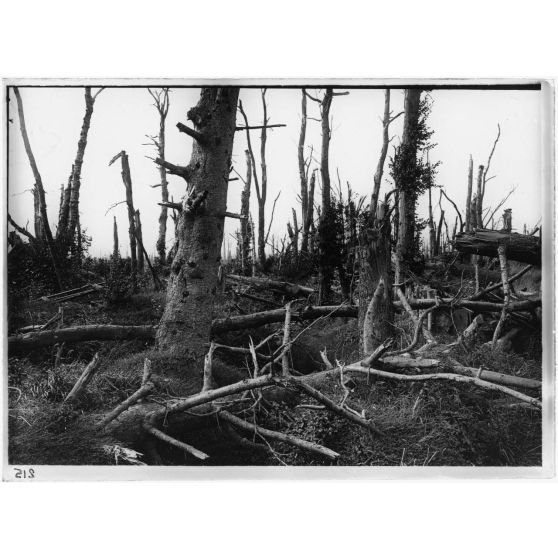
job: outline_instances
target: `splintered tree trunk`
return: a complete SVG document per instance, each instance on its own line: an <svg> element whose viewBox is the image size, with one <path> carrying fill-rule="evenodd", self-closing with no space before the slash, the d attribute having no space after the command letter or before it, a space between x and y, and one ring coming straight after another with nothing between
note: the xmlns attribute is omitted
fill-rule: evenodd
<svg viewBox="0 0 558 558"><path fill-rule="evenodd" d="M139 249L137 251L137 262L139 272L144 272L144 258L142 229L140 213L140 210L135 210L135 232L137 241L139 245Z"/></svg>
<svg viewBox="0 0 558 558"><path fill-rule="evenodd" d="M115 260L119 259L119 249L118 228L116 218L116 216L114 216L113 231L113 259Z"/></svg>
<svg viewBox="0 0 558 558"><path fill-rule="evenodd" d="M209 342L214 302L219 292L218 270L220 265L229 172L235 128L236 109L239 88L202 88L199 103L187 114L204 140L194 142L189 168L191 172L189 179L190 199L204 199L201 203L192 203L190 210L186 199L179 219L177 235L178 245L168 281L166 305L158 330L157 337L159 348L176 357L184 358L189 363L184 369L186 374L199 377L203 368L204 354L208 351L205 343Z"/></svg>
<svg viewBox="0 0 558 558"><path fill-rule="evenodd" d="M466 231L471 231L471 210L472 198L473 176L473 160L470 154L468 173L467 191L466 206Z"/></svg>
<svg viewBox="0 0 558 558"><path fill-rule="evenodd" d="M63 196L61 204L59 211L59 216L57 232L57 239L65 238L67 232L67 228L69 215L70 202L71 194L71 184L74 171L74 166L73 164L66 188L64 189Z"/></svg>
<svg viewBox="0 0 558 558"><path fill-rule="evenodd" d="M313 222L314 216L314 197L315 189L316 171L314 170L311 175L310 180L306 210L304 217L303 227L302 246L301 251L313 254L314 252L314 237L313 230L314 226Z"/></svg>
<svg viewBox="0 0 558 558"><path fill-rule="evenodd" d="M44 240L44 228L42 222L41 212L40 205L40 200L38 188L36 186L33 188L34 210L34 232L36 240Z"/></svg>
<svg viewBox="0 0 558 558"><path fill-rule="evenodd" d="M158 92L149 91L155 102L155 106L159 114L159 134L157 140L153 139L155 145L157 149L158 156L161 160L165 160L165 135L166 119L169 108L169 88L164 88ZM166 262L166 237L168 214L168 207L162 204L159 216L159 231L156 245L159 261L163 266ZM166 204L169 200L167 174L167 170L163 165L159 165L159 169L161 193L161 199L163 204Z"/></svg>
<svg viewBox="0 0 558 558"><path fill-rule="evenodd" d="M361 263L359 285L359 318L360 348L363 356L368 355L379 345L392 335L393 331L392 327L394 312L392 303L390 229L389 217L384 216L384 206L378 206L379 214L373 226L369 226L364 229L361 244Z"/></svg>
<svg viewBox="0 0 558 558"><path fill-rule="evenodd" d="M304 89L302 90L301 113L301 125L298 146L298 162L300 183L302 235L301 250L304 253L308 251L308 229L306 225L309 199L308 198L308 179L304 151L307 122L307 97Z"/></svg>
<svg viewBox="0 0 558 558"><path fill-rule="evenodd" d="M32 171L35 181L35 187L37 194L44 238L50 255L57 282L61 291L63 289L61 277L58 265L58 259L51 230L48 219L46 200L42 179L29 140L26 127L23 104L18 87L13 87L14 94L16 98L18 109L18 114L20 125L20 129L25 149Z"/></svg>
<svg viewBox="0 0 558 558"><path fill-rule="evenodd" d="M85 87L85 113L79 138L77 152L72 172L68 222L67 231L63 233L68 243L73 243L79 217L79 197L81 181L81 174L83 162L91 120L93 112L95 98L91 95L91 87Z"/></svg>
<svg viewBox="0 0 558 558"><path fill-rule="evenodd" d="M417 132L419 117L421 91L417 89L408 89L405 91L404 126L400 149L401 165L405 170L404 175L396 185L399 192L399 218L397 248L397 256L400 268L400 273L403 278L407 276L410 264L413 259L415 231L415 209L417 198L412 169L416 167L417 145Z"/></svg>
<svg viewBox="0 0 558 558"><path fill-rule="evenodd" d="M240 249L243 274L247 276L250 272L250 248L252 233L252 222L250 216L250 198L251 190L252 168L252 162L249 151L245 150L247 170L246 171L246 178L243 190L241 194L241 215L246 217L240 220Z"/></svg>
<svg viewBox="0 0 558 558"><path fill-rule="evenodd" d="M432 203L431 188L430 185L428 189L429 199L429 218L428 222L429 228L429 250L430 254L429 254L432 259L436 254L436 234L433 216Z"/></svg>
<svg viewBox="0 0 558 558"><path fill-rule="evenodd" d="M121 151L121 161L122 169L121 173L126 193L126 203L128 211L129 229L130 252L131 264L131 271L134 284L137 271L137 245L135 221L135 211L133 201L133 195L131 175L129 164L128 156L125 151Z"/></svg>
<svg viewBox="0 0 558 558"><path fill-rule="evenodd" d="M483 194L482 190L484 166L480 164L478 170L477 182L476 205L476 227L483 228L483 219L482 215L483 209Z"/></svg>
<svg viewBox="0 0 558 558"><path fill-rule="evenodd" d="M479 229L474 232L456 234L455 249L463 253L482 255L492 257L498 257L498 246L505 243L507 251L507 258L512 260L540 266L541 264L541 238L529 235L524 235L503 231Z"/></svg>
<svg viewBox="0 0 558 558"><path fill-rule="evenodd" d="M387 155L389 144L390 105L390 90L386 88L385 95L383 123L383 138L381 151L374 177L374 185L371 200L370 212L372 216L375 216L377 211L378 200L385 160Z"/></svg>
<svg viewBox="0 0 558 558"><path fill-rule="evenodd" d="M335 216L331 206L331 191L329 167L329 147L331 135L329 116L333 95L333 88L327 88L321 104L321 124L322 132L321 155L322 201L321 216L319 228L319 301L322 305L331 298L331 286L337 261L335 222Z"/></svg>

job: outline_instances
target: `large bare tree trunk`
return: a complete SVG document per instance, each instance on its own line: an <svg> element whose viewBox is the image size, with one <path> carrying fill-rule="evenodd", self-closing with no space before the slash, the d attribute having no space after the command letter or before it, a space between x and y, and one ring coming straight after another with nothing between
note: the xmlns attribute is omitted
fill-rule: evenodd
<svg viewBox="0 0 558 558"><path fill-rule="evenodd" d="M371 200L370 212L371 216L376 216L379 194L383 172L385 162L389 145L389 125L392 121L390 113L390 90L386 88L385 96L383 123L383 139L381 151L374 177L374 185Z"/></svg>
<svg viewBox="0 0 558 558"><path fill-rule="evenodd" d="M158 157L163 160L165 159L165 135L166 119L169 108L169 88L164 88L160 91L156 91L148 90L155 102L155 106L159 114L159 132L158 139L151 138L157 150ZM166 233L167 227L168 209L166 205L161 205L161 209L159 219L159 232L156 247L160 263L164 265L166 262ZM168 190L167 171L165 167L161 165L159 167L161 194L161 199L163 204L168 203L169 199Z"/></svg>
<svg viewBox="0 0 558 558"><path fill-rule="evenodd" d="M320 103L322 136L321 147L321 161L322 199L319 230L319 303L322 304L331 299L331 286L337 261L335 218L331 204L331 189L329 167L329 147L331 136L329 117L333 94L333 88L327 88L324 96Z"/></svg>
<svg viewBox="0 0 558 558"><path fill-rule="evenodd" d="M378 213L373 226L369 226L364 230L361 245L361 264L359 284L359 325L361 354L367 355L393 334L393 327L392 327L394 312L392 301L391 268L391 236L389 216L385 217L385 205L378 205Z"/></svg>
<svg viewBox="0 0 558 558"><path fill-rule="evenodd" d="M47 246L51 259L57 282L61 291L63 289L61 277L58 264L58 258L53 238L48 219L46 200L45 193L42 180L29 140L26 127L23 104L18 87L13 87L18 107L18 113L20 124L20 129L26 153L33 173L42 223L42 228Z"/></svg>
<svg viewBox="0 0 558 558"><path fill-rule="evenodd" d="M246 218L240 220L240 245L242 268L244 276L250 274L251 267L250 262L250 249L252 234L252 223L250 217L250 202L252 171L252 162L249 151L245 150L247 170L246 171L246 177L243 190L241 194L241 209L240 214Z"/></svg>
<svg viewBox="0 0 558 558"><path fill-rule="evenodd" d="M400 268L400 274L405 278L414 255L415 221L415 211L417 198L412 169L416 167L417 145L417 132L419 120L421 89L406 89L405 94L404 127L399 153L401 164L405 171L396 185L399 192L399 217L397 247L397 256Z"/></svg>
<svg viewBox="0 0 558 558"><path fill-rule="evenodd" d="M300 182L301 208L302 235L301 248L301 252L305 253L308 252L308 237L310 225L307 218L308 213L311 208L309 208L308 177L308 171L304 154L305 141L307 124L307 97L304 89L302 90L301 111L301 125L298 146L298 162Z"/></svg>
<svg viewBox="0 0 558 558"><path fill-rule="evenodd" d="M137 271L137 242L135 220L135 211L133 201L133 195L131 175L128 158L128 156L125 151L122 151L110 161L109 166L113 164L117 159L121 158L121 174L125 189L126 195L126 201L128 213L131 268L132 281L135 286Z"/></svg>
<svg viewBox="0 0 558 558"><path fill-rule="evenodd" d="M166 305L157 333L158 347L174 356L186 359L190 363L185 368L185 374L200 374L210 335L214 302L219 292L218 272L221 258L221 250L227 198L228 180L235 128L236 110L239 88L203 88L198 104L188 112L188 117L194 124L201 141L194 141L190 163L187 168L189 196L185 197L177 231L178 245L169 276Z"/></svg>
<svg viewBox="0 0 558 558"><path fill-rule="evenodd" d="M78 147L75 160L72 169L69 200L68 217L68 224L66 230L58 229L58 237L65 239L67 243L73 243L74 236L76 232L77 225L79 218L79 197L81 182L81 174L83 162L94 105L95 99L102 89L98 91L94 96L91 92L91 87L85 87L85 112L78 142Z"/></svg>

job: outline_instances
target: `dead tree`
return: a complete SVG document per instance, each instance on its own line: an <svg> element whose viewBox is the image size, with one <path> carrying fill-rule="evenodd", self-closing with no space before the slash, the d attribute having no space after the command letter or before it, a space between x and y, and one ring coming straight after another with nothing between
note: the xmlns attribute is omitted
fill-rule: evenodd
<svg viewBox="0 0 558 558"><path fill-rule="evenodd" d="M476 200L475 207L476 215L475 219L476 227L481 228L483 227L483 215L482 217L483 209L483 193L482 189L483 185L483 180L484 166L480 164L478 168L477 181L477 188L475 200Z"/></svg>
<svg viewBox="0 0 558 558"><path fill-rule="evenodd" d="M339 252L337 243L335 211L331 203L331 184L329 168L329 146L331 138L330 115L331 104L334 96L349 94L345 92L334 93L333 89L330 87L325 89L324 97L320 99L311 95L307 91L306 94L309 98L318 103L320 109L321 125L321 153L320 168L322 184L322 198L319 228L318 232L319 242L319 302L323 303L331 298L331 285L333 280L335 268L339 260Z"/></svg>
<svg viewBox="0 0 558 558"><path fill-rule="evenodd" d="M433 218L432 199L431 185L428 189L429 201L429 216L428 220L429 232L429 254L432 259L436 254L436 229Z"/></svg>
<svg viewBox="0 0 558 558"><path fill-rule="evenodd" d="M385 204L378 204L376 216L371 217L372 223L363 228L360 250L359 303L358 312L361 354L365 356L370 354L393 333L393 315L391 273L391 239L390 220Z"/></svg>
<svg viewBox="0 0 558 558"><path fill-rule="evenodd" d="M471 231L472 207L472 198L473 176L473 160L471 154L469 160L468 174L467 191L466 206L465 227L466 231Z"/></svg>
<svg viewBox="0 0 558 558"><path fill-rule="evenodd" d="M309 171L312 159L312 152L307 159L305 159L304 152L307 123L307 95L303 88L301 100L301 126L298 145L298 162L300 182L301 214L301 245L300 249L302 253L307 253L309 246L309 236L313 218L314 191L315 181L314 173L310 180L311 184L309 190Z"/></svg>
<svg viewBox="0 0 558 558"><path fill-rule="evenodd" d="M115 261L119 259L120 255L119 254L119 249L118 228L116 218L116 216L114 216L113 231L113 252L112 256Z"/></svg>
<svg viewBox="0 0 558 558"><path fill-rule="evenodd" d="M47 247L52 263L57 282L60 290L63 289L60 271L58 261L58 256L54 242L48 219L46 200L42 179L29 140L26 127L23 104L18 87L13 87L18 107L18 114L20 125L20 129L26 153L31 167L35 182L36 195L38 199L39 208L42 224L42 229Z"/></svg>
<svg viewBox="0 0 558 558"><path fill-rule="evenodd" d="M116 160L121 159L121 174L125 189L126 195L126 202L128 213L131 268L132 281L135 285L137 270L137 245L135 219L135 211L133 201L132 183L128 157L125 151L123 150L110 160L109 165L110 167Z"/></svg>
<svg viewBox="0 0 558 558"><path fill-rule="evenodd" d="M384 166L390 141L389 134L389 125L396 119L404 113L401 112L394 116L393 117L390 108L390 90L386 89L385 93L384 112L382 124L382 136L383 138L381 151L374 177L374 184L371 201L370 212L372 216L376 216L380 188L383 174Z"/></svg>
<svg viewBox="0 0 558 558"><path fill-rule="evenodd" d="M154 105L159 115L159 133L157 138L149 135L149 138L156 149L158 158L165 160L165 133L166 119L169 108L169 88L163 88L158 91L154 91L148 88L148 91L154 100ZM167 206L162 204L159 219L159 232L156 247L160 263L164 265L166 262L166 236L168 212ZM161 196L161 200L163 204L169 201L168 189L167 172L166 168L160 164L159 169L160 178Z"/></svg>
<svg viewBox="0 0 558 558"><path fill-rule="evenodd" d="M252 221L248 218L250 215L250 203L252 172L252 160L249 151L245 150L246 162L246 177L243 190L241 194L241 215L247 217L240 220L240 257L242 264L242 271L244 275L250 274L251 267L250 262L250 248L252 237Z"/></svg>
<svg viewBox="0 0 558 558"><path fill-rule="evenodd" d="M135 211L135 231L136 239L139 245L139 250L137 250L137 265L140 272L144 272L144 251L145 249L143 244L142 227L141 222L140 211L139 209Z"/></svg>
<svg viewBox="0 0 558 558"><path fill-rule="evenodd" d="M35 185L32 190L33 191L34 209L34 228L35 238L38 240L44 240L45 236L43 224L43 220L41 214L41 208L40 197L38 188Z"/></svg>
<svg viewBox="0 0 558 558"><path fill-rule="evenodd" d="M69 206L67 210L68 217L67 228L64 227L64 219L62 219L62 228L59 228L57 238L63 238L67 246L73 243L77 228L79 219L79 198L81 183L81 173L91 120L93 112L95 100L99 94L104 88L99 89L93 96L91 92L91 87L85 87L85 112L79 138L77 151L71 174L69 201ZM65 206L62 213L65 217L66 211Z"/></svg>
<svg viewBox="0 0 558 558"><path fill-rule="evenodd" d="M541 238L530 235L524 235L502 231L482 229L478 229L474 232L457 234L455 241L455 249L463 253L474 254L492 257L498 257L498 246L504 242L506 245L506 255L508 259L535 265L541 267Z"/></svg>
<svg viewBox="0 0 558 558"><path fill-rule="evenodd" d="M189 133L194 139L190 163L185 167L180 167L159 159L155 162L187 180L188 184L179 218L177 234L177 250L172 263L167 288L166 306L158 328L157 339L159 348L176 357L183 357L189 363L184 372L196 376L202 368L206 351L205 344L209 341L214 302L219 289L218 273L220 264L228 185L228 180L235 128L236 111L239 89L230 87L208 87L202 89L198 104L188 111L188 118L195 126Z"/></svg>
<svg viewBox="0 0 558 558"><path fill-rule="evenodd" d="M242 115L245 123L245 127L238 127L234 129L238 131L245 130L246 134L248 151L251 159L254 183L258 205L258 232L257 236L258 254L258 258L260 265L264 265L266 259L265 248L268 239L270 227L266 234L265 221L265 206L267 198L267 171L266 154L267 132L268 128L281 127L285 125L279 124L268 124L266 96L267 89L263 88L261 92L262 105L263 109L263 124L260 126L250 126L241 101L239 103L238 108ZM260 142L260 152L261 184L256 169L256 162L251 142L250 133L251 129L261 129Z"/></svg>
<svg viewBox="0 0 558 558"><path fill-rule="evenodd" d="M415 213L417 194L415 181L416 177L418 141L418 132L420 112L420 103L421 89L406 89L405 94L403 134L397 156L399 172L396 173L396 185L399 197L399 215L396 253L399 268L396 272L396 282L400 282L400 276L405 277L408 271L414 255L415 223Z"/></svg>

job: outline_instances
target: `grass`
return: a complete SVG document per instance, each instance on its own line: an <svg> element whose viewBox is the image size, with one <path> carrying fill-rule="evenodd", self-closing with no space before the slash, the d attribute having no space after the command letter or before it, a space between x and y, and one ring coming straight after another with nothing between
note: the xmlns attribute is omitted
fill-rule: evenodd
<svg viewBox="0 0 558 558"><path fill-rule="evenodd" d="M386 435L379 438L328 412L269 402L258 418L260 423L327 446L341 454L339 465L385 466L528 466L541 464L541 413L514 404L509 398L471 386L437 382L402 383L372 379L369 385L361 381L352 390L349 401L363 410ZM66 349L58 366L54 367L55 350L51 348L26 357L9 359L9 458L11 463L32 464L115 464L115 455L106 446L114 448L119 442L95 431L94 426L101 417L139 387L145 358L152 359L155 374L166 378L158 388L158 400L199 390L202 374L186 381L182 364L143 341L82 343ZM358 358L358 338L355 320L335 319L320 322L301 336L292 355L294 368L304 373L322 369L323 365L319 352L325 348L330 361L351 362ZM189 433L187 441L211 455L210 465L327 465L331 463L290 447L273 444L273 451L256 452L237 445L218 428ZM162 293L149 292L137 295L121 306L66 304L66 323L157 323L165 300ZM502 353L482 345L470 352L456 346L451 356L464 364L539 379L541 375L540 344L534 343L525 354ZM70 408L61 403L95 352L100 350L104 361L78 404ZM41 301L23 304L12 317L20 323L42 323L57 311L57 305ZM220 354L219 373L240 378L246 374L245 356ZM259 340L273 330L271 326L258 331L230 332L223 342L247 346L249 336ZM194 464L181 451L156 445L164 464ZM406 346L412 337L413 325L401 315L394 324L400 333L397 346ZM337 383L327 386L326 392L335 402L342 398L341 386ZM293 336L304 326L293 325ZM246 304L246 312L260 309ZM225 307L218 312L230 312L231 308Z"/></svg>

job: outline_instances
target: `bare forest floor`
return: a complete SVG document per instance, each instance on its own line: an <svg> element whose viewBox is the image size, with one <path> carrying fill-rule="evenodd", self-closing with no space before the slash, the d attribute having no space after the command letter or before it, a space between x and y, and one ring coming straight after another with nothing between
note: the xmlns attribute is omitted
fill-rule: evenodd
<svg viewBox="0 0 558 558"><path fill-rule="evenodd" d="M264 414L257 418L261 425L322 444L341 454L338 465L397 466L532 466L541 464L541 413L497 392L488 392L471 385L445 382L395 382L372 379L351 384L350 403L363 410L386 435L379 437L325 410L307 408L305 404L316 403L296 397L274 402L273 393L269 391ZM56 348L52 347L9 359L9 461L18 464L130 464L119 458L120 442L96 431L93 427L105 414L138 389L145 357L151 358L156 373L167 378L153 399L163 402L165 398L197 392L201 385L201 375L186 383L180 363L155 350L151 342L139 341L83 342L65 349L55 368ZM237 444L217 428L189 432L185 440L210 455L207 465L327 465L331 463L291 447L275 443L260 451ZM323 322L301 335L292 352L292 368L303 374L326 369L318 351L326 348L330 362L350 363L358 359L358 335L355 319L338 318ZM134 296L123 305L108 305L97 301L65 303L64 325L93 324L157 324L163 309L164 294L149 291ZM482 367L528 378L541 379L541 341L525 343L515 352L499 352L480 344L470 352L457 345L450 356L467 366ZM10 308L10 331L33 323L43 323L57 311L57 304L41 301L26 301ZM105 357L101 368L78 403L70 407L61 404L93 355L101 349ZM223 376L230 382L247 376L245 355L221 355L215 369L216 380ZM231 345L246 346L249 338L262 339L273 330L269 325L256 330L225 334L223 341ZM157 449L164 465L200 464L180 450L164 446ZM400 334L399 346L406 346L413 335L413 323L404 315L398 315L395 325ZM323 391L335 401L344 396L339 382L332 383ZM216 310L216 317L236 313L234 305L229 301ZM263 310L258 303L242 300L245 313ZM438 342L455 340L455 333L435 332ZM139 456L141 461L149 463L148 456ZM301 325L293 326L294 336Z"/></svg>

